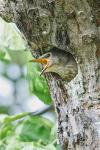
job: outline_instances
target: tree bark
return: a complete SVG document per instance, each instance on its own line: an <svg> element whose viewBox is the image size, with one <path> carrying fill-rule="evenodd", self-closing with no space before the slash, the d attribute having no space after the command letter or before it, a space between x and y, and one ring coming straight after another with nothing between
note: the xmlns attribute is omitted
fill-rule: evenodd
<svg viewBox="0 0 100 150"><path fill-rule="evenodd" d="M75 79L68 83L64 84L60 77L55 74L46 74L46 78L48 82L50 89L51 95L54 102L58 120L58 133L59 141L63 150L71 149L74 150L100 150L100 2L97 0L14 0L0 0L0 16L8 22L15 22L18 27L23 34L26 40L30 46L32 54L35 52L37 55L41 53L45 53L51 47L55 46L70 52L73 54L77 61L78 65L78 74Z"/></svg>

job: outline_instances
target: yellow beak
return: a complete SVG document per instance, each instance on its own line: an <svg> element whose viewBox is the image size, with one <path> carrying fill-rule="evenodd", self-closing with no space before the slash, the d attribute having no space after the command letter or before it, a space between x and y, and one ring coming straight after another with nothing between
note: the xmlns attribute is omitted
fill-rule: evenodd
<svg viewBox="0 0 100 150"><path fill-rule="evenodd" d="M28 61L31 62L37 62L43 64L45 64L44 68L41 73L40 75L42 75L48 67L48 62L49 60L45 58L37 58L39 59L35 59Z"/></svg>
<svg viewBox="0 0 100 150"><path fill-rule="evenodd" d="M48 63L48 59L44 58L37 58L39 59L35 59L28 61L31 62L37 62L43 64L47 64Z"/></svg>

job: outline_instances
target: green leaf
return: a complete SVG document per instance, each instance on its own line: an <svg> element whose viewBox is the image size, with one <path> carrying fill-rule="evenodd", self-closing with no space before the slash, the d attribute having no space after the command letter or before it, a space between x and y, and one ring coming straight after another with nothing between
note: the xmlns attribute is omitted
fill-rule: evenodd
<svg viewBox="0 0 100 150"><path fill-rule="evenodd" d="M0 114L8 114L10 108L5 106L0 106Z"/></svg>
<svg viewBox="0 0 100 150"><path fill-rule="evenodd" d="M0 139L3 139L8 136L12 134L14 130L14 126L10 123L6 124L1 124L0 127Z"/></svg>
<svg viewBox="0 0 100 150"><path fill-rule="evenodd" d="M28 61L28 57L27 57L29 53L29 51L24 51L22 50L18 51L14 51L8 50L8 52L10 56L12 62L20 65L21 66L25 65Z"/></svg>
<svg viewBox="0 0 100 150"><path fill-rule="evenodd" d="M3 59L5 55L5 52L1 50L0 51L0 59Z"/></svg>
<svg viewBox="0 0 100 150"><path fill-rule="evenodd" d="M0 150L33 150L33 143L31 142L21 142L17 140L15 136L11 136L13 137L7 137L5 141L3 142L4 141L0 142Z"/></svg>
<svg viewBox="0 0 100 150"><path fill-rule="evenodd" d="M18 122L17 124L12 124L11 122L15 120L15 118L17 119L21 117L23 115L19 114L21 115L10 116L6 115L1 115L0 122L0 136L2 133L2 136L0 138L0 150L28 150L26 149L34 150L32 149L41 150L60 150L56 143L57 143L56 137L55 136L53 132L55 132L53 126L53 124L48 120L42 117L37 116L35 117L30 117L26 118L26 120ZM24 112L23 114L25 114Z"/></svg>
<svg viewBox="0 0 100 150"><path fill-rule="evenodd" d="M40 76L41 70L40 66L36 63L28 63L28 75L29 83L30 91L34 94L41 100L46 104L51 104L52 102L48 86L46 80L43 76Z"/></svg>
<svg viewBox="0 0 100 150"><path fill-rule="evenodd" d="M47 143L49 143L51 131L53 124L48 120L42 117L37 116L35 117L29 117L27 120L23 121L24 122L20 125L19 126L16 130L16 134L18 134L18 139L22 141L28 142L35 141L40 141L46 144Z"/></svg>

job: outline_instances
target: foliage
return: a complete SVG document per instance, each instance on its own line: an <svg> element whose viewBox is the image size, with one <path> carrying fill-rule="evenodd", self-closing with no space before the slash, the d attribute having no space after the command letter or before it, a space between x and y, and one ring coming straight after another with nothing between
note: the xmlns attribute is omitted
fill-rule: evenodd
<svg viewBox="0 0 100 150"><path fill-rule="evenodd" d="M43 101L44 103L49 104L51 103L51 99L47 83L43 76L40 76L41 70L40 66L39 65L35 63L33 64L28 62L32 57L29 51L29 49L26 49L25 41L24 41L20 32L16 26L14 25L16 24L8 24L5 22L0 18L0 22L2 22L3 23L5 28L4 29L5 33L1 32L0 44L0 59L4 61L10 60L12 62L17 64L21 66L26 65L28 66L28 72L27 79L29 79L29 85L31 93L36 95L39 99Z"/></svg>
<svg viewBox="0 0 100 150"><path fill-rule="evenodd" d="M18 120L16 119L21 119L26 116L28 115L28 113L24 113L19 115L13 116L9 116L5 115L0 117L0 150L31 150L35 149L40 150L60 150L60 148L58 144L57 145L57 140L55 135L55 131L54 124L48 120L42 117L37 116L33 117L30 117L30 116L25 119L20 121L20 122L13 123L13 121Z"/></svg>
<svg viewBox="0 0 100 150"><path fill-rule="evenodd" d="M39 97L39 99L43 101L44 103L49 104L51 103L51 99L49 91L46 80L45 80L43 76L40 76L41 70L40 66L36 63L34 64L30 63L29 65L28 63L28 74L29 80L30 84L29 82L30 87L30 91L35 94L35 95Z"/></svg>
<svg viewBox="0 0 100 150"><path fill-rule="evenodd" d="M42 117L37 116L33 117L29 117L27 112L19 115L12 116L4 115L0 115L0 150L58 150L60 149L58 144L57 143L56 134L56 130L53 123L50 121ZM43 76L40 76L41 71L41 67L37 64L35 63L33 64L28 62L32 57L29 52L26 48L22 38L21 39L20 33L14 24L8 24L4 22L5 26L5 32L1 33L2 39L0 39L0 60L4 62L5 64L9 64L11 62L15 63L22 67L23 66L28 65L28 73L27 78L29 81L30 89L31 93L36 95L39 99L43 101L44 103L49 104L51 103L51 99L48 87L46 81ZM2 113L6 113L6 111L3 107ZM20 122L16 120L21 119ZM25 117L24 119L22 118Z"/></svg>
<svg viewBox="0 0 100 150"><path fill-rule="evenodd" d="M5 56L8 55L10 59L10 61L19 65L20 66L22 66L26 64L28 69L27 74L27 79L29 82L29 89L32 95L33 94L35 95L46 104L51 104L51 98L47 83L44 77L39 75L41 74L41 68L39 65L40 64L34 63L30 63L29 60L33 58L32 57L30 54L29 50L23 51L25 50L16 51L12 51L12 50L8 48L7 47L5 51L1 50L0 53L0 59L5 62L8 60Z"/></svg>
<svg viewBox="0 0 100 150"><path fill-rule="evenodd" d="M5 52L0 50L0 59L2 60L4 57L5 56Z"/></svg>

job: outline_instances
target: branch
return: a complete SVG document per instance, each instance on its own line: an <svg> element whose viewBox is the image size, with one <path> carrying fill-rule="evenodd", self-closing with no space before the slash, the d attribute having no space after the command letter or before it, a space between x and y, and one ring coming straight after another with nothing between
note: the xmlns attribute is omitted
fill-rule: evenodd
<svg viewBox="0 0 100 150"><path fill-rule="evenodd" d="M39 110L32 112L26 112L22 113L12 116L10 116L6 117L4 121L6 122L4 123L12 122L23 118L28 116L32 117L33 116L37 116L42 115L47 112L51 110L52 108L53 110L53 105L49 105L51 106L46 106L43 108Z"/></svg>

